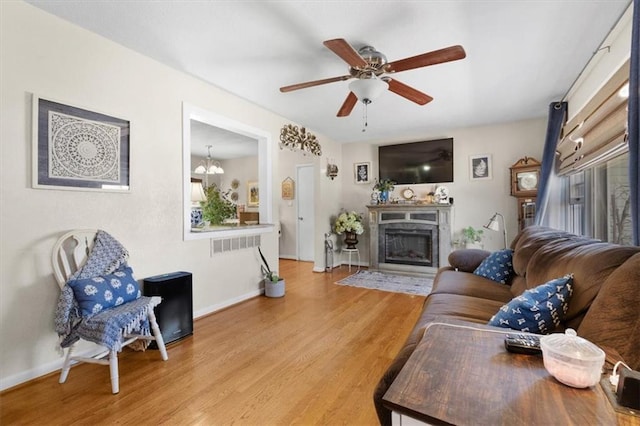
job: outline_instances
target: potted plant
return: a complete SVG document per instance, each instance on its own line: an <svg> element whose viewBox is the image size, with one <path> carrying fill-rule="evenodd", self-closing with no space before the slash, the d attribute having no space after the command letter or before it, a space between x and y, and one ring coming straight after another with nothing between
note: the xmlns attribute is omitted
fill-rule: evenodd
<svg viewBox="0 0 640 426"><path fill-rule="evenodd" d="M374 186L374 190L380 191L380 195L379 199L381 203L386 203L389 199L389 192L393 191L395 186L396 182L389 179L380 179L382 180L377 180Z"/></svg>
<svg viewBox="0 0 640 426"><path fill-rule="evenodd" d="M223 223L225 219L229 219L235 217L237 209L236 205L228 197L230 190L223 193L215 184L211 184L205 189L206 197L206 201L201 202L203 219L209 222L213 225L219 225Z"/></svg>
<svg viewBox="0 0 640 426"><path fill-rule="evenodd" d="M358 243L357 236L364 232L364 228L362 224L362 216L354 211L349 212L342 212L337 218L334 224L334 230L338 235L345 234L345 239L344 241L347 249L355 249L356 244Z"/></svg>
<svg viewBox="0 0 640 426"><path fill-rule="evenodd" d="M462 232L462 240L465 244L465 248L478 248L482 249L483 247L482 243L483 229L476 229L471 226L463 229Z"/></svg>
<svg viewBox="0 0 640 426"><path fill-rule="evenodd" d="M278 276L277 271L272 271L267 262L261 251L260 247L257 248L259 252L263 263L261 266L261 270L263 274L264 279L263 280L265 292L265 296L274 298L283 297L285 293L285 283L284 278Z"/></svg>

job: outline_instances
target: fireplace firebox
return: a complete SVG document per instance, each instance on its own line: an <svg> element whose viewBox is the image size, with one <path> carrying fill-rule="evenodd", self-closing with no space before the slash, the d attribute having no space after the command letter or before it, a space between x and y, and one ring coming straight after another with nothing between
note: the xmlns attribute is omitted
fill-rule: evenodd
<svg viewBox="0 0 640 426"><path fill-rule="evenodd" d="M433 250L437 243L437 227L426 225L400 224L395 224L391 225L383 225L380 230L381 242L379 250L380 263L411 265L432 267L437 265L437 252Z"/></svg>

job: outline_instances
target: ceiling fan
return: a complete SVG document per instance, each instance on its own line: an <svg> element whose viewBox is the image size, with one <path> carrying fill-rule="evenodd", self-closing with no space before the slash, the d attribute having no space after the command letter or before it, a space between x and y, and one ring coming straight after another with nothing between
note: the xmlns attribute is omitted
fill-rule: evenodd
<svg viewBox="0 0 640 426"><path fill-rule="evenodd" d="M466 54L462 46L456 45L388 63L385 55L370 46L365 46L357 51L344 39L333 39L322 42L324 45L346 62L349 66L349 74L337 77L312 81L281 87L280 91L284 93L315 86L352 79L358 79L349 84L350 92L338 112L337 117L344 117L350 114L358 100L365 104L369 104L386 89L420 105L424 105L434 99L430 96L421 92L387 75L399 72L466 58Z"/></svg>

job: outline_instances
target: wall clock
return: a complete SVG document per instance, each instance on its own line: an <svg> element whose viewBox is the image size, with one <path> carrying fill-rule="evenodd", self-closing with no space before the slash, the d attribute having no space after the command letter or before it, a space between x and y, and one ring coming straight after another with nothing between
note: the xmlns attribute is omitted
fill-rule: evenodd
<svg viewBox="0 0 640 426"><path fill-rule="evenodd" d="M511 175L511 195L518 197L536 197L540 178L540 170L541 166L540 162L530 157L523 157L510 167Z"/></svg>
<svg viewBox="0 0 640 426"><path fill-rule="evenodd" d="M414 191L410 188L407 188L402 191L402 195L405 200L412 200L415 195Z"/></svg>

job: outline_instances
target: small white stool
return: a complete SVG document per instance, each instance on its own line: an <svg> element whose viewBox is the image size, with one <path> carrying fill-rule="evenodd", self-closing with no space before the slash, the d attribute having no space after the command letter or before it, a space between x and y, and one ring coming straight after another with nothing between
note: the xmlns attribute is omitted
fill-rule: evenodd
<svg viewBox="0 0 640 426"><path fill-rule="evenodd" d="M358 271L360 268L360 260L359 249L357 248L350 249L348 248L343 248L341 253L347 253L348 255L348 262L349 272L351 271L352 261L352 255L355 253L357 256L357 261L358 261L357 265Z"/></svg>

